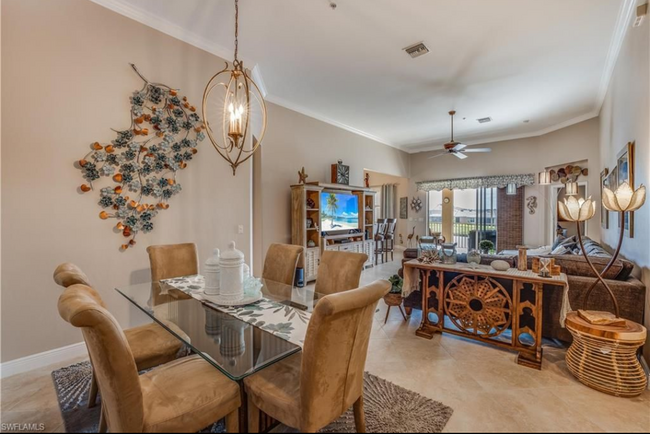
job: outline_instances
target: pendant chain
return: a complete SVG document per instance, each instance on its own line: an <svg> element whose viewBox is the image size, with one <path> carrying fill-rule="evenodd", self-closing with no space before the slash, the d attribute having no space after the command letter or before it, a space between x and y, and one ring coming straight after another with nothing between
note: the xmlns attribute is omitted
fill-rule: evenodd
<svg viewBox="0 0 650 434"><path fill-rule="evenodd" d="M239 13L238 0L235 0L235 44L234 59L234 63L237 64L239 63L238 58L238 27Z"/></svg>

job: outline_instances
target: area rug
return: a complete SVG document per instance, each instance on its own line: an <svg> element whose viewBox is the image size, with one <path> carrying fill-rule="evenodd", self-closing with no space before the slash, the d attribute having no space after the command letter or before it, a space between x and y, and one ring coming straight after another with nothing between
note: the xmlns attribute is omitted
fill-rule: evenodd
<svg viewBox="0 0 650 434"><path fill-rule="evenodd" d="M367 433L437 433L442 431L453 413L452 409L439 402L434 401L375 376L365 373L364 392ZM59 404L67 432L76 433L97 432L98 428L101 397L96 407L88 409L87 404L92 372L90 362L83 362L53 372L52 375ZM356 433L352 409L339 419L321 431L325 433ZM221 421L201 431L203 433L225 433L225 424Z"/></svg>

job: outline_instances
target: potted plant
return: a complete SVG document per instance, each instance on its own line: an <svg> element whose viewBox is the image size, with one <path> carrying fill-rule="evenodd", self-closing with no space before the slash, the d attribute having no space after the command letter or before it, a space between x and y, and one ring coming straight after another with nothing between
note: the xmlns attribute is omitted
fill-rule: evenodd
<svg viewBox="0 0 650 434"><path fill-rule="evenodd" d="M489 240L484 240L479 243L479 246L483 254L488 254L492 251L494 250L495 246L493 242Z"/></svg>
<svg viewBox="0 0 650 434"><path fill-rule="evenodd" d="M388 279L392 286L390 292L383 297L385 301L388 306L399 306L402 304L403 296L402 298L403 288L403 280L400 276L396 274Z"/></svg>

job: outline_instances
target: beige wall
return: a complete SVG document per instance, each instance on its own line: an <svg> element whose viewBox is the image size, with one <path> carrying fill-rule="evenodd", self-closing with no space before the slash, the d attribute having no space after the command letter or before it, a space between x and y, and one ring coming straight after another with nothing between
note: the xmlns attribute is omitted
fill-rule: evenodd
<svg viewBox="0 0 650 434"><path fill-rule="evenodd" d="M646 21L642 27L629 29L616 66L600 116L600 142L601 170L606 167L612 170L616 164L617 155L629 141L636 141L636 151L635 184L650 186L650 64L650 24ZM650 287L650 200L635 214L635 235L633 239L625 238L621 255L634 262L641 268L643 282ZM602 230L602 240L612 248L617 244L618 216L610 214L610 230ZM646 296L645 322L646 327L650 327L650 290ZM650 360L650 344L646 344L644 353L646 360Z"/></svg>
<svg viewBox="0 0 650 434"><path fill-rule="evenodd" d="M588 166L596 168L600 166L598 147L599 121L595 118L542 136L502 142L490 143L484 146L493 148L491 153L471 155L468 159L462 160L449 156L427 159L440 151L411 154L411 196L418 194L424 202L425 193L415 191L415 183L419 181L494 175L537 173L547 167L588 160ZM550 237L547 230L550 226L544 217L550 214L550 202L544 198L548 197L548 189L540 189L537 185L526 190L526 198L532 194L538 195L538 208L535 216L525 219L525 243L542 244ZM588 177L589 193L596 200L600 199L598 170L591 170ZM599 216L596 216L587 231L589 236L595 239L600 239ZM417 233L423 234L425 230L425 223L418 222ZM424 208L418 216L423 219L426 215Z"/></svg>
<svg viewBox="0 0 650 434"><path fill-rule="evenodd" d="M109 129L128 127L131 92L143 85L128 65L133 61L149 79L178 87L196 105L200 105L203 89L212 74L223 67L223 62L218 58L85 0L36 1L32 0L3 0L2 5L2 143L2 357L2 362L79 342L82 335L59 318L56 305L60 290L50 278L56 265L64 261L73 261L85 270L121 323L127 325L141 317L112 287L147 281L149 276L146 246L159 243L196 242L202 259L216 246L225 246L230 239L235 239L249 256L249 236L234 234L238 224L249 226L250 204L250 163L239 169L235 179L227 165L215 152L207 140L200 145L198 155L178 177L184 191L172 200L170 208L158 215L154 232L138 237L137 247L124 253L117 251L123 238L112 231L112 222L99 220L98 194L77 194L77 188L82 182L81 174L72 164L84 155L93 141L108 141L114 138Z"/></svg>
<svg viewBox="0 0 650 434"><path fill-rule="evenodd" d="M405 177L401 177L387 174L369 171L363 171L369 173L370 187L380 190L381 185L390 184L396 184L396 212L395 216L398 220L396 228L396 245L399 245L399 235L401 234L404 242L401 246L406 246L407 240L407 236L413 228L409 224L408 219L401 219L399 215L400 213L400 198L407 197L409 209L407 210L411 213L409 196L409 179Z"/></svg>
<svg viewBox="0 0 650 434"><path fill-rule="evenodd" d="M255 217L263 220L263 248L265 253L270 244L276 242L291 242L290 203L290 185L298 183L298 171L304 166L309 176L308 181L330 182L330 167L340 159L350 167L350 185L363 186L364 169L402 177L409 177L409 155L401 151L279 106L274 104L268 104L269 118L267 134L262 146L262 186L263 215Z"/></svg>

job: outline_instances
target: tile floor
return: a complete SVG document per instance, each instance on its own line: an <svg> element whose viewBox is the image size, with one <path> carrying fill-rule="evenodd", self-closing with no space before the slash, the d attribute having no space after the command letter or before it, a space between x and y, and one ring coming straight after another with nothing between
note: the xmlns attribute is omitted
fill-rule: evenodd
<svg viewBox="0 0 650 434"><path fill-rule="evenodd" d="M650 390L634 399L614 398L585 387L575 380L567 369L564 360L564 348L545 347L543 371L517 366L514 353L448 335L437 335L430 341L414 336L422 315L416 311L407 324L396 309L392 310L388 323L384 324L386 308L381 301L375 318L367 365L367 371L428 397L442 402L455 410L446 428L448 432L468 431L531 432L575 432L579 431L602 432L650 432ZM80 361L72 360L65 363L1 380L0 414L2 423L43 423L45 432L60 432L64 431L50 374L52 370ZM395 274L401 259L398 254L395 261L367 270L362 276L362 284Z"/></svg>

